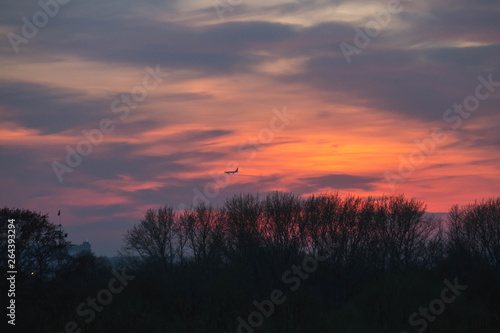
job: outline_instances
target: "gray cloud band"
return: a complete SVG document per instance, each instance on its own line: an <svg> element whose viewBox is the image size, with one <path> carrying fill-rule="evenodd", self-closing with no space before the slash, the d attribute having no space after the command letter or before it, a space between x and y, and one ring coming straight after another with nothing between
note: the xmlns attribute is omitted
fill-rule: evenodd
<svg viewBox="0 0 500 333"><path fill-rule="evenodd" d="M82 129L82 133L85 138L79 141L74 148L68 145L65 148L67 152L65 159L66 164L56 161L51 163L52 168L60 184L64 180L62 176L66 173L70 173L83 162L83 158L91 154L94 146L98 146L103 142L104 134L110 134L116 129L112 119L108 118L102 118L99 122L98 127L90 130ZM159 65L154 69L148 66L144 69L148 72L144 76L140 85L137 85L132 88L130 94L121 94L110 103L110 108L113 113L118 114L121 121L125 120L130 115L130 110L135 108L146 99L149 91L155 89L169 73L161 72Z"/></svg>
<svg viewBox="0 0 500 333"><path fill-rule="evenodd" d="M412 151L407 158L401 155L398 156L400 163L398 167L398 174L390 172L386 172L384 176L392 191L395 192L395 185L403 182L415 172L415 167L422 165L427 157L434 153L437 145L445 142L449 137L442 128L436 128L431 132L431 136L422 140L414 140L418 148ZM486 78L480 75L477 78L480 83L476 87L474 91L474 95L470 95L464 98L462 104L454 104L452 108L448 108L443 114L442 119L447 123L453 123L451 129L455 131L462 127L463 119L467 119L480 108L480 101L484 101L491 97L495 91L495 87L500 87L500 81L493 81L492 73Z"/></svg>

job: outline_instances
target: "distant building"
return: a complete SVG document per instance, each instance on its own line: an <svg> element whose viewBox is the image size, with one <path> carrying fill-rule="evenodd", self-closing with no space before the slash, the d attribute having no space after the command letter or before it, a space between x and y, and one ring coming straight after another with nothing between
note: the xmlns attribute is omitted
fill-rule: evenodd
<svg viewBox="0 0 500 333"><path fill-rule="evenodd" d="M79 245L71 245L68 252L71 256L75 256L85 254L89 254L91 251L91 246L87 239L81 244Z"/></svg>

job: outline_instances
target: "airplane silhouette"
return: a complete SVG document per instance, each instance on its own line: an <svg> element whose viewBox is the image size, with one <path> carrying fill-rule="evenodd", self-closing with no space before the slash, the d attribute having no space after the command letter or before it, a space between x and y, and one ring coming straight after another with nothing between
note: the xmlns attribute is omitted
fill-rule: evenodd
<svg viewBox="0 0 500 333"><path fill-rule="evenodd" d="M233 174L238 173L238 169L240 168L238 168L234 171L225 171L226 174L232 174L235 175Z"/></svg>

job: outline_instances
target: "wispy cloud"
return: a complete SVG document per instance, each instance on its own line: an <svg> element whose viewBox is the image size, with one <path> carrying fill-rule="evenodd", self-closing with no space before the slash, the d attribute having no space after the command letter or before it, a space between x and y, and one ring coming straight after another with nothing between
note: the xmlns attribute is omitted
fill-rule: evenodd
<svg viewBox="0 0 500 333"><path fill-rule="evenodd" d="M458 3L446 0L406 2L404 8L349 65L337 44L353 38L356 28L363 27L375 11L384 9L386 4L367 1L244 1L220 20L211 2L161 0L108 2L74 1L65 6L15 55L6 34L21 31L23 20L41 9L36 2L7 1L0 3L0 67L0 184L10 191L0 194L2 204L52 213L65 206L64 223L78 233L93 235L99 240L96 250L111 253L102 235L107 234L117 245L124 231L150 207L192 201L192 189L211 182L210 171L223 171L228 161L241 159L241 175L221 190L214 205L233 193L291 190L304 195L329 189L378 196L390 190L381 175L395 167L398 155L407 156L414 148L416 139L426 138L435 127L442 127L443 112L475 90L478 75L492 73L494 78L500 78L499 4L488 0ZM431 211L445 211L452 205L499 193L498 154L499 95L494 93L460 129L449 134L449 140L420 166L420 170L397 189L427 202ZM93 129L102 118L113 116L109 105L120 94L130 92L144 73L144 67L156 64L172 74L105 139L61 185L55 179L50 163L64 158L64 147L77 145L83 129ZM238 155L238 146L267 126L273 105L286 105L298 116L283 132L275 133L272 142L259 144L259 152L249 164Z"/></svg>

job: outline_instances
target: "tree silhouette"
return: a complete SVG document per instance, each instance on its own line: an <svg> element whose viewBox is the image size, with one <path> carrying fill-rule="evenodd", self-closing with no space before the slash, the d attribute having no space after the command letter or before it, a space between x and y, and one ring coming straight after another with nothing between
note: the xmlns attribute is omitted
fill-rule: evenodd
<svg viewBox="0 0 500 333"><path fill-rule="evenodd" d="M8 218L18 218L20 251L25 281L19 300L30 303L22 309L31 315L24 323L34 332L61 331L68 320L75 319L84 331L95 332L121 331L128 332L253 332L409 332L417 330L408 318L422 310L424 305L434 306L446 286L445 279L469 286L434 320L428 322L428 331L438 332L497 333L500 326L500 272L498 268L500 239L500 198L485 200L468 205L452 207L445 222L426 212L426 204L400 194L376 198L324 193L304 198L290 193L274 192L265 195L241 194L228 198L220 208L202 204L176 213L170 205L148 210L143 219L126 233L122 250L127 272L137 277L92 323L86 323L74 313L78 305L107 286L110 280L109 263L90 254L63 261L63 269L56 269L64 237L43 215L27 211L3 209L0 215L3 228ZM26 274L31 270L37 271L41 297L33 301L35 279ZM282 292L284 303L270 303L276 290ZM447 299L453 298L454 292L446 292ZM243 328L242 321L253 325Z"/></svg>
<svg viewBox="0 0 500 333"><path fill-rule="evenodd" d="M157 210L151 209L147 211L143 220L126 233L124 240L123 252L122 253L127 259L129 264L136 267L141 261L146 264L157 269L161 273L165 274L173 269L174 260L178 257L179 251L179 245L176 241L175 237L175 233L177 229L176 216L172 207L163 206Z"/></svg>

